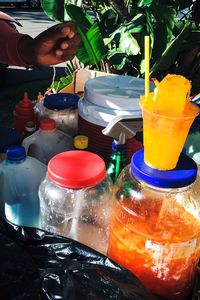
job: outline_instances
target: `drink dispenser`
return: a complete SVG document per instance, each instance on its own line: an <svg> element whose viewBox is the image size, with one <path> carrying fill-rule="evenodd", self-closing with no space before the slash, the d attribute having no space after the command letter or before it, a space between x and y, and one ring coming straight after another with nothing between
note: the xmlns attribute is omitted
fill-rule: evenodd
<svg viewBox="0 0 200 300"><path fill-rule="evenodd" d="M115 189L108 250L108 256L134 273L142 282L147 287L154 293L167 299L187 299L193 287L199 259L200 241L200 181L196 180L197 172L197 167L195 162L190 158L182 153L175 168L171 170L163 171L152 168L144 162L144 150L140 150L132 156L131 164L124 168L118 179Z"/></svg>
<svg viewBox="0 0 200 300"><path fill-rule="evenodd" d="M53 157L48 164L48 169L46 178L41 184L39 190L41 217L41 223L42 229L68 237L73 239L93 248L101 253L105 254L107 250L108 232L110 216L111 196L112 183L110 178L106 176L106 169L104 161L100 157L93 153L86 151L74 150L61 153Z"/></svg>
<svg viewBox="0 0 200 300"><path fill-rule="evenodd" d="M133 126L133 131L137 132L142 130L142 113L139 104L139 98L144 92L144 79L136 78L129 76L112 76L110 75L93 78L87 81L86 82L84 88L84 97L81 98L78 103L78 134L84 135L88 136L89 141L88 150L95 153L100 156L108 163L113 140L110 136L105 136L102 131L116 116L130 116L134 119ZM133 137L127 140L127 158L129 163L132 154L143 147L143 145Z"/></svg>

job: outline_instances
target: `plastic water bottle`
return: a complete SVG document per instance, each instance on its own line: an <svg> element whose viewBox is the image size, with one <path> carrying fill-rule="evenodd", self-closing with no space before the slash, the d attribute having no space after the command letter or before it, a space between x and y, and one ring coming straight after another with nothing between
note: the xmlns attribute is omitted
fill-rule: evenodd
<svg viewBox="0 0 200 300"><path fill-rule="evenodd" d="M39 204L38 189L41 182L44 178L46 173L47 167L42 163L36 159L26 155L24 147L20 146L15 146L17 147L12 147L7 150L7 159L3 161L0 165L0 195L2 212L9 221L19 226L39 227Z"/></svg>
<svg viewBox="0 0 200 300"><path fill-rule="evenodd" d="M27 155L31 156L36 158L45 164L48 164L49 160L58 153L73 149L73 138L69 135L57 129L56 128L56 124L54 120L49 118L41 119L40 124L39 130L38 130L30 136L24 139L22 145L25 147Z"/></svg>

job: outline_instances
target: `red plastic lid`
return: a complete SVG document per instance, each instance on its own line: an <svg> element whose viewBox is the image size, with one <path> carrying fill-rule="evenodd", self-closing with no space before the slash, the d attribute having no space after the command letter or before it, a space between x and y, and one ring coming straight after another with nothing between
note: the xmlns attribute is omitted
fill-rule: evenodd
<svg viewBox="0 0 200 300"><path fill-rule="evenodd" d="M48 118L44 118L40 120L40 129L50 131L48 130L53 130L57 127L56 126L55 120Z"/></svg>
<svg viewBox="0 0 200 300"><path fill-rule="evenodd" d="M57 184L63 187L68 188L72 188L76 189L90 187L94 186L100 183L106 176L106 168L105 163L102 158L95 154L87 151L75 150L63 152L55 156L49 161L47 174L48 178Z"/></svg>

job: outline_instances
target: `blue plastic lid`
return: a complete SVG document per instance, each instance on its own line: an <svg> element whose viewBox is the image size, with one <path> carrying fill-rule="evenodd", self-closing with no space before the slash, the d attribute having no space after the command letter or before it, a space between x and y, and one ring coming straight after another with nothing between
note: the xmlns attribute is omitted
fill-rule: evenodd
<svg viewBox="0 0 200 300"><path fill-rule="evenodd" d="M12 147L8 148L6 153L7 155L7 160L14 161L18 161L22 160L26 158L26 154L25 149L23 146L15 146L17 147Z"/></svg>
<svg viewBox="0 0 200 300"><path fill-rule="evenodd" d="M134 176L140 180L150 185L162 188L178 188L185 187L191 184L195 181L197 174L197 166L195 162L189 157L183 153L181 153L177 164L176 168L172 170L162 171L149 167L144 161L144 149L138 151L132 156L131 163L131 170Z"/></svg>
<svg viewBox="0 0 200 300"><path fill-rule="evenodd" d="M59 110L63 110L68 108L71 107L76 107L77 109L78 101L80 98L78 95L70 93L54 93L56 94L52 94L45 96L44 101L44 106L49 109L53 110L55 109Z"/></svg>
<svg viewBox="0 0 200 300"><path fill-rule="evenodd" d="M6 153L7 149L12 146L21 145L22 140L22 136L13 128L5 127L0 127L0 153Z"/></svg>
<svg viewBox="0 0 200 300"><path fill-rule="evenodd" d="M122 152L126 150L126 144L119 144L115 139L112 143L112 151L115 152L119 152L117 151Z"/></svg>

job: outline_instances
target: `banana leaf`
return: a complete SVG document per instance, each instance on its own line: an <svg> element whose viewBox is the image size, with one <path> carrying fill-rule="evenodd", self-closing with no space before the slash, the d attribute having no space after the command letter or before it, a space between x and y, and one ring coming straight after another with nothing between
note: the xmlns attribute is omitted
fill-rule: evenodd
<svg viewBox="0 0 200 300"><path fill-rule="evenodd" d="M137 55L140 51L140 47L137 41L129 31L127 31L125 26L122 26L121 29L120 34L119 49L121 53L125 53L127 55Z"/></svg>
<svg viewBox="0 0 200 300"><path fill-rule="evenodd" d="M82 9L81 8L71 4L67 5L66 6L66 10L71 19L72 20L77 22L77 29L81 37L82 41L80 44L79 48L76 55L77 57L83 64L88 65L96 65L98 68L98 65L103 58L107 55L108 51L108 50L105 46L103 40L98 24L92 20L90 16Z"/></svg>
<svg viewBox="0 0 200 300"><path fill-rule="evenodd" d="M148 6L154 1L152 0L139 0L137 3L138 7L143 7Z"/></svg>
<svg viewBox="0 0 200 300"><path fill-rule="evenodd" d="M70 20L70 18L65 9L65 5L70 3L75 4L81 6L82 2L83 1L71 0L41 0L41 4L42 8L47 16L51 19L55 21L61 22Z"/></svg>
<svg viewBox="0 0 200 300"><path fill-rule="evenodd" d="M191 25L188 21L184 27L180 34L176 37L162 55L155 63L152 67L151 70L151 74L160 71L168 70L175 60L179 51L180 48L185 40L188 36L190 32Z"/></svg>
<svg viewBox="0 0 200 300"><path fill-rule="evenodd" d="M154 33L154 45L153 54L154 62L158 59L169 45L172 40L173 36L173 32L176 19L176 11L172 8L167 6L161 5L152 5L151 8L153 14L156 20L156 25Z"/></svg>

